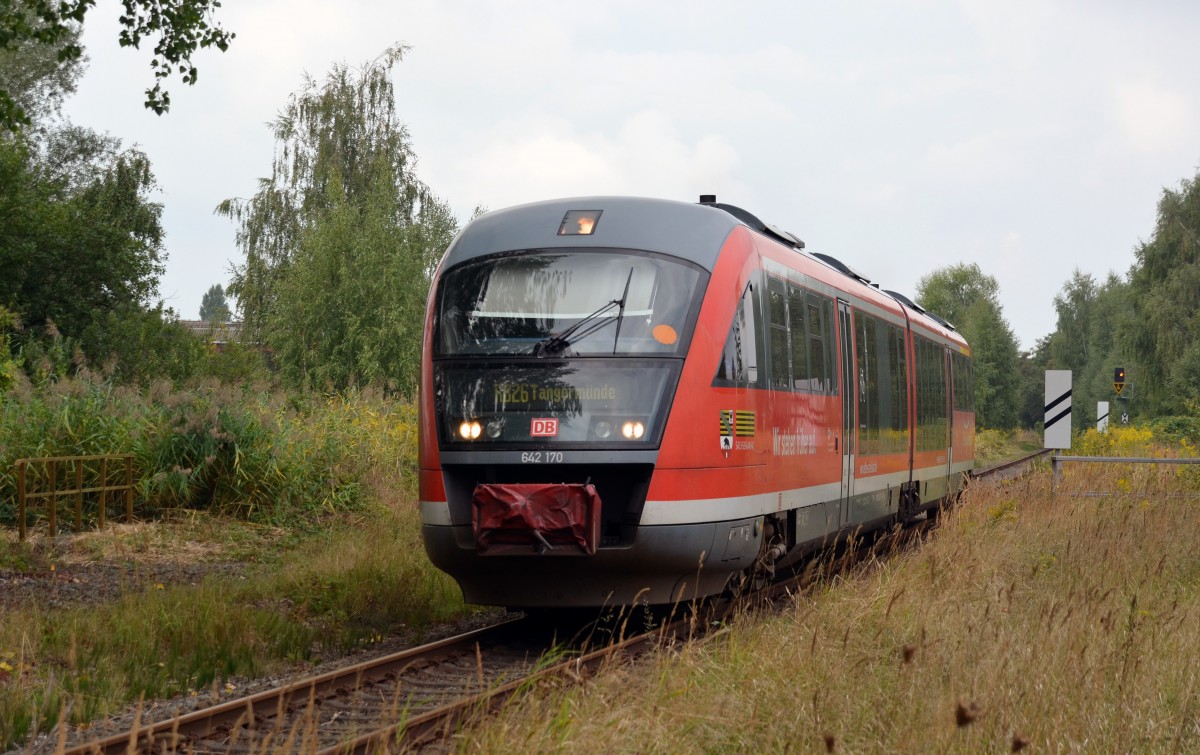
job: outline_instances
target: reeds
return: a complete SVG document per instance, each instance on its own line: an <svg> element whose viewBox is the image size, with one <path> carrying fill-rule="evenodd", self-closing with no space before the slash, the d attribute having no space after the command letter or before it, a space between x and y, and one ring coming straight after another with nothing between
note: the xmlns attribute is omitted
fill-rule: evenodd
<svg viewBox="0 0 1200 755"><path fill-rule="evenodd" d="M200 382L179 391L162 382L143 394L86 378L46 384L0 401L0 526L16 523L16 484L14 462L21 458L128 452L135 455L135 510L140 517L155 517L174 509L206 510L277 523L358 507L371 487L387 487L390 498L415 492L416 411L412 403L364 393L329 397L315 396L289 397L260 386L226 386L213 381Z"/></svg>

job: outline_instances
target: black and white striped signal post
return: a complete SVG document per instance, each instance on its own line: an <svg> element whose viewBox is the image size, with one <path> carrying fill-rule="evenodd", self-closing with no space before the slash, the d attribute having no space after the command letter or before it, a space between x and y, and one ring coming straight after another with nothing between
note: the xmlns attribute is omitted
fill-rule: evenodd
<svg viewBox="0 0 1200 755"><path fill-rule="evenodd" d="M1101 401L1097 403L1097 431L1101 433L1107 433L1109 425L1110 403L1106 401Z"/></svg>
<svg viewBox="0 0 1200 755"><path fill-rule="evenodd" d="M1071 399L1072 375L1071 370L1046 370L1045 378L1044 449L1069 449L1071 445L1071 432L1072 424L1071 413L1072 403Z"/></svg>

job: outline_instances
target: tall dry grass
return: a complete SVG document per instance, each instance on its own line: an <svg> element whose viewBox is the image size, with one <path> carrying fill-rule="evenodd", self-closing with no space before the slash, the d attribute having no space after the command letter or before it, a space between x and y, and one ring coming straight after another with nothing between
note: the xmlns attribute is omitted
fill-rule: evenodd
<svg viewBox="0 0 1200 755"><path fill-rule="evenodd" d="M649 664L614 668L584 685L529 695L499 718L464 733L459 744L463 751L682 752L1005 752L1013 750L1084 752L1186 752L1200 749L1200 559L1200 506L1191 494L1196 487L1183 476L1161 467L1136 496L1120 488L1129 470L1080 466L1062 495L1051 497L1047 470L1015 483L974 486L922 547L832 579L799 598L782 615L746 617L716 641L665 654ZM1077 497L1084 490L1110 493L1105 497Z"/></svg>

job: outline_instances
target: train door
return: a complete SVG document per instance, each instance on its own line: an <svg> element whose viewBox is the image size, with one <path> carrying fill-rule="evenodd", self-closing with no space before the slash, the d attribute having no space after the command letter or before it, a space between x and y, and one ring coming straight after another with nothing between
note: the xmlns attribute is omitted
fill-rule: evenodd
<svg viewBox="0 0 1200 755"><path fill-rule="evenodd" d="M834 524L840 528L848 523L850 516L850 500L853 493L853 480L857 401L855 394L856 373L853 362L852 328L849 304L845 301L838 299L838 322L841 362L840 368L841 380L840 393L842 397L841 461L842 467L838 521Z"/></svg>

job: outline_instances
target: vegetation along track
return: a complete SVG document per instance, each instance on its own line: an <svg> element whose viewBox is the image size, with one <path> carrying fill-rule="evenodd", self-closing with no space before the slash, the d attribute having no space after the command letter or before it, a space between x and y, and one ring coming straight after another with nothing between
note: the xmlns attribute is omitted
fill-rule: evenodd
<svg viewBox="0 0 1200 755"><path fill-rule="evenodd" d="M625 628L638 622L627 614L610 618L614 629L593 626L560 645L562 627L530 617L511 620L441 641L371 660L68 749L68 753L317 751L322 752L374 752L396 747L418 748L448 737L465 718L493 710L524 688L550 678L576 680L603 664L681 639L701 639L723 629L729 616L746 609L747 601L718 601L646 632L625 638ZM769 603L803 589L825 570L809 568L748 597L756 604ZM972 473L972 479L1006 479L1019 473L1049 451L1041 451ZM835 572L857 562L864 554L878 551L850 549L827 564ZM897 549L918 540L930 523L921 521L889 543ZM556 655L566 660L548 660Z"/></svg>

